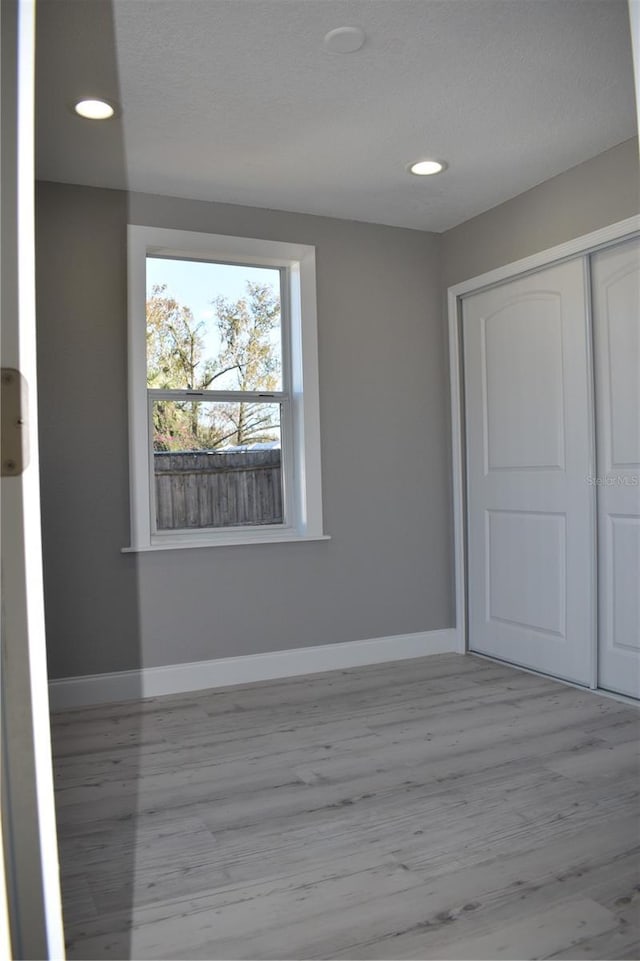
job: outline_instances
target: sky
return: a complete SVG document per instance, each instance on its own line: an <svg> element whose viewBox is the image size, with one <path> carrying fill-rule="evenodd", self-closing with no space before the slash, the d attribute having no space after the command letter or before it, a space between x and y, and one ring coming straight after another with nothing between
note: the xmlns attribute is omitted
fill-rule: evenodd
<svg viewBox="0 0 640 961"><path fill-rule="evenodd" d="M151 296L152 287L157 284L168 286L165 295L175 299L179 304L190 308L196 321L204 321L208 327L204 338L206 356L215 356L219 346L214 310L211 303L218 295L234 301L245 295L247 280L270 284L278 291L279 273L276 269L211 263L206 262L166 259L147 257L147 298Z"/></svg>

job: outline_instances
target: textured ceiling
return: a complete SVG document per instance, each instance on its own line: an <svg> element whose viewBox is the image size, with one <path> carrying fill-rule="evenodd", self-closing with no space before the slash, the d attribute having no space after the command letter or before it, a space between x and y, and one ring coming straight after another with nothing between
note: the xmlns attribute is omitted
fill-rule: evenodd
<svg viewBox="0 0 640 961"><path fill-rule="evenodd" d="M115 0L40 0L38 34L38 174L43 178L326 215L438 231L445 230L636 134L633 74L626 0ZM69 105L83 94L113 97L122 107L117 119L101 125L76 119ZM367 35L363 49L347 56L328 52L321 41L329 30L344 25L360 25ZM423 157L444 158L449 171L432 179L408 175L406 164Z"/></svg>

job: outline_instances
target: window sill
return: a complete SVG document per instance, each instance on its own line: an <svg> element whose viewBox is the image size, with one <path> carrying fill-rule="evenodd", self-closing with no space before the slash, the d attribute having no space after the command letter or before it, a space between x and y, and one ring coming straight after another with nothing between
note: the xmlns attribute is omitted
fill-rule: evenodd
<svg viewBox="0 0 640 961"><path fill-rule="evenodd" d="M324 541L331 539L330 535L321 534L315 535L301 535L291 530L263 533L253 531L246 534L224 535L209 538L191 537L172 537L154 543L122 548L120 553L137 553L189 549L220 547L234 547L248 545Z"/></svg>

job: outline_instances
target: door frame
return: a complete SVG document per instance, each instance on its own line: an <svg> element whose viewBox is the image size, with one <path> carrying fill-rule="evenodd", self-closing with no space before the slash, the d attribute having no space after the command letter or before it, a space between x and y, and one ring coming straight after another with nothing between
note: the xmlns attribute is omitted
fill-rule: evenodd
<svg viewBox="0 0 640 961"><path fill-rule="evenodd" d="M456 649L461 654L469 651L467 594L468 588L468 570L466 516L466 447L462 337L462 302L464 297L571 259L590 254L640 234L640 214L629 218L461 282L447 289L451 421L452 489L454 540L455 629ZM591 661L590 688L597 689L597 618ZM593 604L597 604L597 596L594 592ZM589 391L593 397L593 381ZM593 447L595 452L595 435Z"/></svg>
<svg viewBox="0 0 640 961"><path fill-rule="evenodd" d="M0 781L2 813L0 828L0 857L4 865L10 945L0 944L1 956L64 960L65 954L57 844L48 695L40 517L40 487L37 438L37 378L35 305L34 114L35 92L35 0L2 0L0 21L2 73L2 150L0 154L0 208L2 233L0 322L2 366L20 371L24 386L17 424L26 426L20 439L24 464L18 471L1 477L0 544L2 575L2 612L0 631ZM0 936L6 940L5 917L0 920Z"/></svg>

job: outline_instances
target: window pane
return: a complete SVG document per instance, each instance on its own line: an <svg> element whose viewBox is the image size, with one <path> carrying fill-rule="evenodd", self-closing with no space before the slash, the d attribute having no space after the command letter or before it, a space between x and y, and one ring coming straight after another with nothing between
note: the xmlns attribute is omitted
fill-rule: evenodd
<svg viewBox="0 0 640 961"><path fill-rule="evenodd" d="M147 387L162 389L273 391L282 389L282 350L280 284L280 271L275 268L231 265L199 261L146 257Z"/></svg>
<svg viewBox="0 0 640 961"><path fill-rule="evenodd" d="M158 400L153 402L153 455L157 530L197 529L277 524L283 524L283 505L280 430L280 404Z"/></svg>

